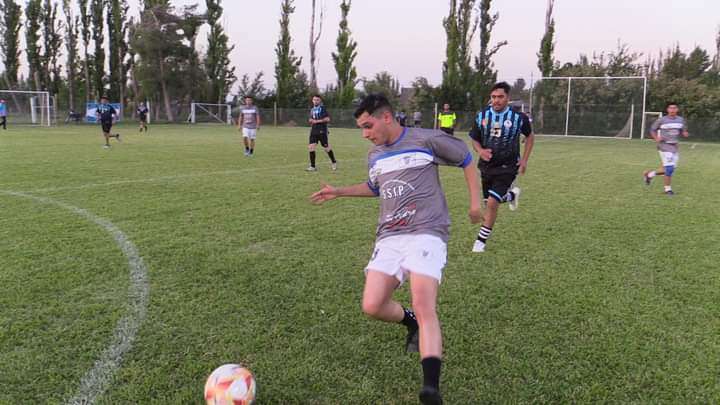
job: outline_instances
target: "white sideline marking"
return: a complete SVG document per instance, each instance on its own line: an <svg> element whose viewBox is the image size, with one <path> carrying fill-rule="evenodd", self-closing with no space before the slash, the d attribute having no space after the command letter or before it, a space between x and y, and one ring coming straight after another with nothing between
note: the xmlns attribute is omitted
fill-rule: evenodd
<svg viewBox="0 0 720 405"><path fill-rule="evenodd" d="M45 204L54 205L74 213L92 222L107 231L114 239L128 260L131 282L128 294L129 298L128 313L118 321L110 345L103 351L90 370L82 377L79 388L73 398L69 400L67 404L93 404L106 390L115 372L120 366L124 354L128 352L132 345L138 331L146 316L149 293L149 289L147 269L135 246L122 231L111 222L88 211L74 206L45 197L36 196L20 192L0 190L0 194L29 199Z"/></svg>
<svg viewBox="0 0 720 405"><path fill-rule="evenodd" d="M137 179L120 180L101 183L91 183L74 186L67 186L43 188L23 191L25 193L43 193L70 190L78 190L90 188L137 183L146 183L176 180L190 178L194 178L210 176L230 175L243 174L250 172L269 171L281 169L289 169L297 167L305 167L308 163L292 164L279 166L229 170L195 173L176 175ZM337 162L340 166L346 163L353 163L359 161L365 161L365 159L350 159Z"/></svg>

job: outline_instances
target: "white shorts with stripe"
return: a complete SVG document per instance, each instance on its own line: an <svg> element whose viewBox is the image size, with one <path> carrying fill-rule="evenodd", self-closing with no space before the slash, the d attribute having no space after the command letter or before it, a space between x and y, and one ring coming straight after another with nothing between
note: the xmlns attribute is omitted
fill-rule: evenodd
<svg viewBox="0 0 720 405"><path fill-rule="evenodd" d="M673 152L659 151L660 159L661 157L662 166L677 166L677 164L679 160L679 156L678 152Z"/></svg>
<svg viewBox="0 0 720 405"><path fill-rule="evenodd" d="M440 283L442 276L442 272L447 260L447 244L439 237L427 234L404 234L384 238L376 242L373 254L364 272L375 271L397 278L401 285L410 273L421 274L435 279Z"/></svg>
<svg viewBox="0 0 720 405"><path fill-rule="evenodd" d="M248 138L252 140L256 139L257 133L257 129L246 128L242 128L242 133L243 137Z"/></svg>

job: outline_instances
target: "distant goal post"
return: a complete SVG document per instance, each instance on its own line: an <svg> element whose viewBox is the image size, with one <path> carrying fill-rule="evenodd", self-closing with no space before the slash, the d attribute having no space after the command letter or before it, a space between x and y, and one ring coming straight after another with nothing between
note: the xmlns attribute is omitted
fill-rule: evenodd
<svg viewBox="0 0 720 405"><path fill-rule="evenodd" d="M4 99L8 122L15 124L26 125L51 126L55 118L54 103L50 93L46 91L34 91L8 90L0 89L0 99Z"/></svg>
<svg viewBox="0 0 720 405"><path fill-rule="evenodd" d="M646 110L648 83L647 76L566 76L562 77L544 77L530 86L530 113L533 118L535 132L539 134L582 137L599 137L628 139L637 138L644 139L646 130Z"/></svg>
<svg viewBox="0 0 720 405"><path fill-rule="evenodd" d="M202 123L217 123L221 124L232 125L232 108L231 104L201 103L191 102L190 114L188 118L188 122L193 124Z"/></svg>

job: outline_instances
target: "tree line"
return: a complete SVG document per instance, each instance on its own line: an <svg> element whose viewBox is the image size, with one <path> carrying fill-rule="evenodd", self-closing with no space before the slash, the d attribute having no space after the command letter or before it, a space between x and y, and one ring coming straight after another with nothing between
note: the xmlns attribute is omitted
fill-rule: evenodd
<svg viewBox="0 0 720 405"><path fill-rule="evenodd" d="M26 0L24 5L15 0L0 0L0 54L4 66L0 87L12 89L45 90L57 96L60 107L76 109L87 100L97 100L102 93L125 104L149 99L155 107L155 114L176 122L184 105L194 100L222 103L233 86L237 84L239 96L252 95L261 106L277 105L282 108L305 108L312 93L322 93L327 105L336 108L349 108L366 93L382 92L395 103L400 102L401 84L390 72L380 72L369 78L359 77L355 63L360 48L352 36L349 20L353 0L342 0L339 5L340 20L331 57L337 78L322 90L317 85L317 43L323 32L324 9L311 0L309 75L301 67L303 59L294 52L290 26L296 0L281 0L278 38L275 48L274 89L265 88L264 72L237 77L229 56L234 48L220 23L223 11L221 0L205 0L206 12L198 13L198 4L176 8L167 0L144 0L138 17L130 16L127 0ZM543 76L647 76L649 80L648 109L659 111L669 99L679 102L690 117L720 118L720 31L714 56L699 47L686 54L677 45L655 56L643 55L620 43L614 52L580 55L577 61L562 63L554 57L556 25L553 16L554 0L548 0L545 18L545 31L539 42L537 66ZM475 111L485 105L489 89L497 80L498 73L492 59L509 42L491 40L492 33L501 13L492 11L492 0L448 0L448 13L441 21L446 37L445 60L437 63L442 71L442 82L434 87L427 78L417 77L412 83L412 96L404 109L429 110L437 103L449 102L455 110ZM541 81L534 104L540 117L562 98L563 89ZM577 105L583 104L583 98L593 98L596 104L635 96L625 87L603 93L589 85L586 90L577 94ZM197 46L198 31L205 25L209 27L205 54L200 56ZM513 85L514 95L529 99L526 80L518 79ZM28 67L28 76L19 76L20 55L24 52ZM20 43L20 30L24 30L24 44Z"/></svg>
<svg viewBox="0 0 720 405"><path fill-rule="evenodd" d="M221 0L205 0L207 12L199 13L197 4L176 9L168 0L141 0L139 17L130 16L128 0L27 0L24 5L15 0L0 0L0 54L4 68L0 75L0 88L19 90L47 91L56 96L57 109L82 110L86 101L97 101L103 94L125 106L148 100L155 106L155 115L171 121L177 120L181 104L194 100L224 102L226 95L237 79L229 57L233 48L221 24L222 9ZM199 55L196 45L198 32L203 25L209 26L206 55ZM20 74L20 58L23 52L27 61L27 75ZM24 44L21 44L20 30L24 30Z"/></svg>

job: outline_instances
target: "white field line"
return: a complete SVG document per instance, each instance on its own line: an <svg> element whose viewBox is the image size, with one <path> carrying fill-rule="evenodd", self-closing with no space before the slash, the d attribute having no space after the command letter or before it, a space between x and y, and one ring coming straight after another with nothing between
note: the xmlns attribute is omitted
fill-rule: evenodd
<svg viewBox="0 0 720 405"><path fill-rule="evenodd" d="M128 313L118 321L110 343L103 351L92 367L82 378L78 389L73 398L69 400L67 404L93 404L107 389L115 373L120 367L123 357L131 348L137 333L146 316L149 294L149 288L147 268L136 247L120 229L111 222L84 209L45 197L36 196L21 192L0 190L0 194L33 200L43 204L54 205L69 211L101 227L111 235L128 260L128 265L130 272L130 287L128 293Z"/></svg>

